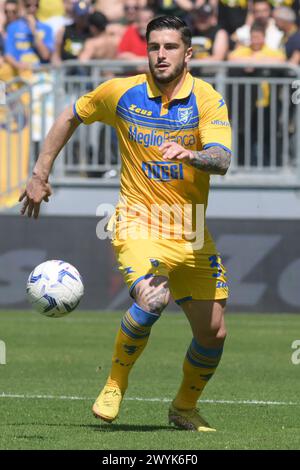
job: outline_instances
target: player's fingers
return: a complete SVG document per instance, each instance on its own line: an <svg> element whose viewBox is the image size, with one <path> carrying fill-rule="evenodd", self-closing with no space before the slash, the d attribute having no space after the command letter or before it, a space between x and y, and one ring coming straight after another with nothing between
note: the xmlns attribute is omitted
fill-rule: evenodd
<svg viewBox="0 0 300 470"><path fill-rule="evenodd" d="M27 212L29 219L32 215L32 214L34 207L34 203L31 201L30 200L28 205Z"/></svg>
<svg viewBox="0 0 300 470"><path fill-rule="evenodd" d="M28 198L27 197L23 204L20 212L21 212L22 215L24 215L28 206L29 202Z"/></svg>
<svg viewBox="0 0 300 470"><path fill-rule="evenodd" d="M35 203L34 205L33 212L34 218L37 219L39 215L40 207L40 203Z"/></svg>
<svg viewBox="0 0 300 470"><path fill-rule="evenodd" d="M167 150L173 143L171 142L164 142L159 148L160 151L162 152Z"/></svg>
<svg viewBox="0 0 300 470"><path fill-rule="evenodd" d="M176 149L172 148L174 149L169 149L164 155L163 153L163 158L166 159L172 159L176 158L182 153L182 149Z"/></svg>
<svg viewBox="0 0 300 470"><path fill-rule="evenodd" d="M20 195L18 201L20 202L25 198L26 194L26 190L24 190Z"/></svg>
<svg viewBox="0 0 300 470"><path fill-rule="evenodd" d="M48 196L51 196L52 194L52 189L50 184L49 183L47 184Z"/></svg>
<svg viewBox="0 0 300 470"><path fill-rule="evenodd" d="M178 154L178 152L181 152L185 150L184 148L180 146L176 143L174 142L170 142L172 143L166 143L165 146L161 147L161 151L163 155L170 154Z"/></svg>

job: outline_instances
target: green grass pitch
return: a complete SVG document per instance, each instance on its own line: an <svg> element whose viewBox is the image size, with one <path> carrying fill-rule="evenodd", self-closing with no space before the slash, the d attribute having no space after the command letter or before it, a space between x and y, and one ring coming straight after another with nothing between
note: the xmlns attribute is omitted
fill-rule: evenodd
<svg viewBox="0 0 300 470"><path fill-rule="evenodd" d="M95 419L91 412L91 407L108 374L114 338L123 313L74 312L64 319L45 318L34 312L0 312L0 339L6 343L7 363L0 366L0 449L99 449L110 450L161 449L165 450L180 449L300 449L300 398L299 393L300 365L294 365L291 361L293 340L300 339L300 315L227 315L227 323L229 333L222 361L217 372L206 388L199 405L204 415L219 432L207 434L176 430L167 424L168 404L180 383L182 362L190 339L190 329L183 314L166 313L154 327L148 346L132 372L130 383L118 420L109 425Z"/></svg>

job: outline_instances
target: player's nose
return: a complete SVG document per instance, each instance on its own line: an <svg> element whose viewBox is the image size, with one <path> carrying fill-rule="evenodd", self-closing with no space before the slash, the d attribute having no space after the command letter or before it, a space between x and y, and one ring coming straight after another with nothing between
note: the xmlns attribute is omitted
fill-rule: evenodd
<svg viewBox="0 0 300 470"><path fill-rule="evenodd" d="M166 57L166 51L164 47L162 46L161 46L158 51L158 58L160 61Z"/></svg>

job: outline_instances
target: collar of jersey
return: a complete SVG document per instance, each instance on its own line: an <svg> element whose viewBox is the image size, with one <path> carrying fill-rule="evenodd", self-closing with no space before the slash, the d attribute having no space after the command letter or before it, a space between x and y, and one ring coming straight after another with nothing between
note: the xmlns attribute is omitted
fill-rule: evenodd
<svg viewBox="0 0 300 470"><path fill-rule="evenodd" d="M192 75L189 73L187 73L184 82L182 86L175 97L171 100L176 99L183 99L188 97L191 93L193 88L194 82ZM164 95L161 91L156 85L151 75L147 75L147 90L148 96L149 98L153 98Z"/></svg>

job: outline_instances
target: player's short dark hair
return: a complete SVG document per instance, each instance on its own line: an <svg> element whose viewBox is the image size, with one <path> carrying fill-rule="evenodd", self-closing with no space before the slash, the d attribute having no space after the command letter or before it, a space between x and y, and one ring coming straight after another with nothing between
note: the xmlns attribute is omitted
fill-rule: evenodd
<svg viewBox="0 0 300 470"><path fill-rule="evenodd" d="M151 32L155 30L161 30L165 29L176 30L180 32L182 39L184 43L187 47L191 47L192 36L191 31L185 22L185 21L176 16L167 15L163 15L155 18L149 22L147 26L146 37L147 42L149 41L149 37Z"/></svg>
<svg viewBox="0 0 300 470"><path fill-rule="evenodd" d="M267 33L266 32L266 27L261 21L257 20L256 21L255 20L251 26L250 31L251 32L261 32L263 34Z"/></svg>

